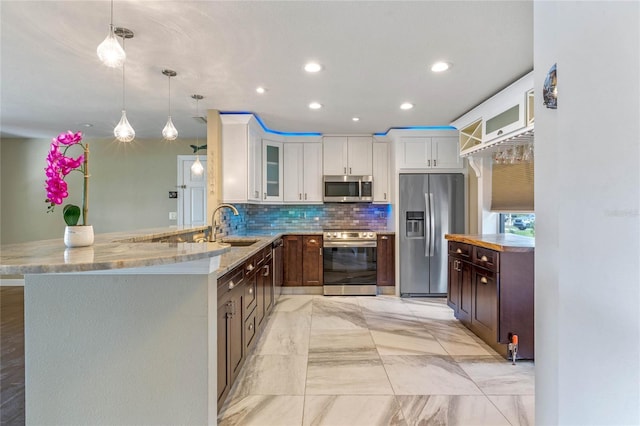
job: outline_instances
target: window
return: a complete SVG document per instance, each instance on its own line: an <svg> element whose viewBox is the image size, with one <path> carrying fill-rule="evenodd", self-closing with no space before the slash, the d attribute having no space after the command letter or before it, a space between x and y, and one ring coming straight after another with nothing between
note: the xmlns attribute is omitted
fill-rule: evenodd
<svg viewBox="0 0 640 426"><path fill-rule="evenodd" d="M535 237L535 214L531 213L502 213L500 216L500 233L508 233L530 237Z"/></svg>

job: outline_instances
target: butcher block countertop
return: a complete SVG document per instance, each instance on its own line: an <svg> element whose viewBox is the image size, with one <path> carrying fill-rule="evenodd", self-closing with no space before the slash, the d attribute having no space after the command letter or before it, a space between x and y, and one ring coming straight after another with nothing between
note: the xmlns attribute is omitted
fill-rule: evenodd
<svg viewBox="0 0 640 426"><path fill-rule="evenodd" d="M485 234L481 235L461 234L446 234L444 239L451 241L469 244L485 248L502 252L529 252L535 251L535 239L530 237L526 237L518 235L501 233L503 234Z"/></svg>

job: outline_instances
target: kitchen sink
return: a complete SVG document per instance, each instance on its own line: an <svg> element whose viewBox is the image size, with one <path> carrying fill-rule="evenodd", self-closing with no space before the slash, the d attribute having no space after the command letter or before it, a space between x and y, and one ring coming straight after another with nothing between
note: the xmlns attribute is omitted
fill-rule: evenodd
<svg viewBox="0 0 640 426"><path fill-rule="evenodd" d="M254 244L259 240L256 239L223 239L219 242L230 245L233 247L245 247L250 246Z"/></svg>

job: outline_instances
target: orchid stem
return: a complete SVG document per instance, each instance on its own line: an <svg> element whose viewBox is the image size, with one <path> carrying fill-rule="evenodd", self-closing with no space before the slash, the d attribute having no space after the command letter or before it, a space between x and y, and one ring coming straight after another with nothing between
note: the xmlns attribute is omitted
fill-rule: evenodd
<svg viewBox="0 0 640 426"><path fill-rule="evenodd" d="M87 226L88 218L87 220L88 212L88 208L89 202L88 198L89 176L88 166L89 148L89 144L84 144L84 174L83 197L83 225Z"/></svg>

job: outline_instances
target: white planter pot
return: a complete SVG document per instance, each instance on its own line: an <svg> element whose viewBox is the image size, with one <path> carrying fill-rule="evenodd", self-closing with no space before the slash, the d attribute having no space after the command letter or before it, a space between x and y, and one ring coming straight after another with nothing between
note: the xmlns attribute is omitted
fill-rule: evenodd
<svg viewBox="0 0 640 426"><path fill-rule="evenodd" d="M94 239L94 233L93 226L90 225L86 226L66 226L64 236L64 242L67 247L84 247L93 245Z"/></svg>

